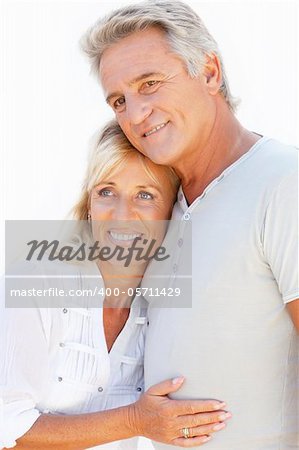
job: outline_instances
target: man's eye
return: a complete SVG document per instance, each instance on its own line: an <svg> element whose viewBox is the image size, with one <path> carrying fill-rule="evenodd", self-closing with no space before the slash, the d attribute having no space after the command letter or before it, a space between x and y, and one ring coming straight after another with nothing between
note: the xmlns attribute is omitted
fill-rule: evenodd
<svg viewBox="0 0 299 450"><path fill-rule="evenodd" d="M158 82L155 80L149 80L151 81L147 81L145 84L148 86L153 86Z"/></svg>
<svg viewBox="0 0 299 450"><path fill-rule="evenodd" d="M144 89L148 88L155 87L157 86L159 82L156 80L151 80L147 81L143 83L143 87Z"/></svg>
<svg viewBox="0 0 299 450"><path fill-rule="evenodd" d="M117 99L113 102L113 106L115 110L116 108L116 110L122 108L125 104L125 98L123 97L121 97Z"/></svg>
<svg viewBox="0 0 299 450"><path fill-rule="evenodd" d="M153 195L147 192L140 192L138 195L139 198L143 200L151 200L155 197Z"/></svg>

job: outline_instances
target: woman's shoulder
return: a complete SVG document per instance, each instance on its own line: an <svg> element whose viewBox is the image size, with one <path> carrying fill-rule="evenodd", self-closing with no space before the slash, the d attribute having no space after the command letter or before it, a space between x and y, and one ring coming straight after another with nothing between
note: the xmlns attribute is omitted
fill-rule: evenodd
<svg viewBox="0 0 299 450"><path fill-rule="evenodd" d="M95 285L98 288L102 286L101 276L95 264L75 264L67 262L55 261L23 261L10 265L2 279L1 290L2 305L12 308L37 308L48 309L78 307L86 307L91 300L95 291Z"/></svg>

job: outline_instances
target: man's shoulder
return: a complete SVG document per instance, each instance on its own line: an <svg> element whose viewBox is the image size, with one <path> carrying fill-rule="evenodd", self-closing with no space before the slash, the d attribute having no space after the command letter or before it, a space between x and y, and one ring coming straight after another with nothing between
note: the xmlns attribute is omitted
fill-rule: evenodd
<svg viewBox="0 0 299 450"><path fill-rule="evenodd" d="M293 173L298 170L298 165L299 149L293 145L286 144L272 138L264 138L261 142L259 147L259 151L256 153L257 159L260 163L263 162L265 163L261 167L264 171L268 171L271 173L279 175L285 175Z"/></svg>
<svg viewBox="0 0 299 450"><path fill-rule="evenodd" d="M275 139L267 137L262 137L244 157L242 164L237 165L237 170L233 171L234 174L233 179L234 184L237 182L246 189L251 191L252 193L256 192L260 194L265 191L269 194L271 191L276 190L277 186L285 179L293 178L298 176L298 165L299 149L292 145L285 144ZM239 194L242 195L242 189Z"/></svg>

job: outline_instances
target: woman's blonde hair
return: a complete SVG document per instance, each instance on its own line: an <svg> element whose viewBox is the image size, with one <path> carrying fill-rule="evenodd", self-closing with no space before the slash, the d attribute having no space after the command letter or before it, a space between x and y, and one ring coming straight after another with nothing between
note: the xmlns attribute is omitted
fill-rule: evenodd
<svg viewBox="0 0 299 450"><path fill-rule="evenodd" d="M138 158L141 162L146 172L155 183L159 183L156 176L149 166L147 158L132 146L115 120L112 120L106 125L97 137L88 160L88 165L79 200L74 207L72 211L74 218L78 220L87 220L90 203L90 195L93 188L105 178L126 165L132 157ZM179 180L173 169L167 166L159 166L169 181L173 192L173 201L175 201L176 194L179 184Z"/></svg>

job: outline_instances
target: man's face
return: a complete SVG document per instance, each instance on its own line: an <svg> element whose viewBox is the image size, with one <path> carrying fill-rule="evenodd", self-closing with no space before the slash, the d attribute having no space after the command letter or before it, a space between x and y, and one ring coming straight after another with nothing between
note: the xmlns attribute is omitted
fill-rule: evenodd
<svg viewBox="0 0 299 450"><path fill-rule="evenodd" d="M193 79L189 76L183 63L179 57L171 51L163 32L155 27L144 31L135 33L114 44L104 52L100 66L100 76L107 102L114 110L118 121L125 134L134 146L153 161L159 164L170 165L175 168L180 166L184 158L199 151L208 138L215 119L215 106L209 91L208 77L204 73Z"/></svg>

